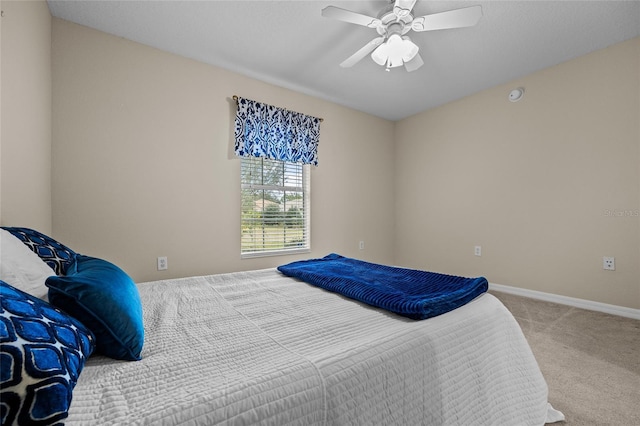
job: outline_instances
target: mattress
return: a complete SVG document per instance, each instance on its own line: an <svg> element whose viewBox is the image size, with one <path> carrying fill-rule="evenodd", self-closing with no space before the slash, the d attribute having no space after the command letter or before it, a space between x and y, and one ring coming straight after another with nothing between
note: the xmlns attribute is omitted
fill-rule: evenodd
<svg viewBox="0 0 640 426"><path fill-rule="evenodd" d="M284 276L274 269L261 270L137 284L143 304L146 341L140 362L115 361L101 356L89 358L75 388L67 424L266 425L392 425L420 424L449 425L543 425L547 415L547 386L530 349L515 319L497 299L486 293L454 311L423 321L413 321Z"/></svg>

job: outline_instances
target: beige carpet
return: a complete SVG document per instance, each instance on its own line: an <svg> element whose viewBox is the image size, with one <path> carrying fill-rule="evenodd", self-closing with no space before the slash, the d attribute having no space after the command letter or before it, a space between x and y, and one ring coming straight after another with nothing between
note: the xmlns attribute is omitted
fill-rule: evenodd
<svg viewBox="0 0 640 426"><path fill-rule="evenodd" d="M640 426L640 321L622 317L492 291L515 316L531 346L549 388L549 402L566 415L566 425L603 425Z"/></svg>

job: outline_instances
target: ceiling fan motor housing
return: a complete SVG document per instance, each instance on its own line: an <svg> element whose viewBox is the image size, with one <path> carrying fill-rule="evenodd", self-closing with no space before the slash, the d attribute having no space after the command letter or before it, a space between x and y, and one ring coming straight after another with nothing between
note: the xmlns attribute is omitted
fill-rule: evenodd
<svg viewBox="0 0 640 426"><path fill-rule="evenodd" d="M394 33L404 35L411 30L411 22L413 21L413 17L410 13L402 17L397 17L393 10L393 4L390 7L383 9L379 15L380 24L375 28L380 36L388 36Z"/></svg>

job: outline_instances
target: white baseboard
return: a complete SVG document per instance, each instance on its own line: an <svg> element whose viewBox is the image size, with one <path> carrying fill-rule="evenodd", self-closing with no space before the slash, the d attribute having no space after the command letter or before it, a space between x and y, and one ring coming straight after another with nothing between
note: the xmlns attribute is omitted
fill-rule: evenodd
<svg viewBox="0 0 640 426"><path fill-rule="evenodd" d="M629 318L640 320L640 309L636 309L576 298L559 295L498 284L489 283L489 289L510 294L542 300L555 303L562 304L584 309L602 312Z"/></svg>

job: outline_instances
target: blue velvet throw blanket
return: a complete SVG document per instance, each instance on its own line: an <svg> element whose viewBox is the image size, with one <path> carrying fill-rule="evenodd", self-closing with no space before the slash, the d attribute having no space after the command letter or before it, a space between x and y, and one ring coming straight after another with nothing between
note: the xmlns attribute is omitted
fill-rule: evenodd
<svg viewBox="0 0 640 426"><path fill-rule="evenodd" d="M299 261L280 266L276 269L285 275L297 278L308 283L376 307L413 319L425 319L443 314L466 304L488 290L488 282L484 277L468 278L417 270L394 267L361 261L336 254L330 254L323 258Z"/></svg>

